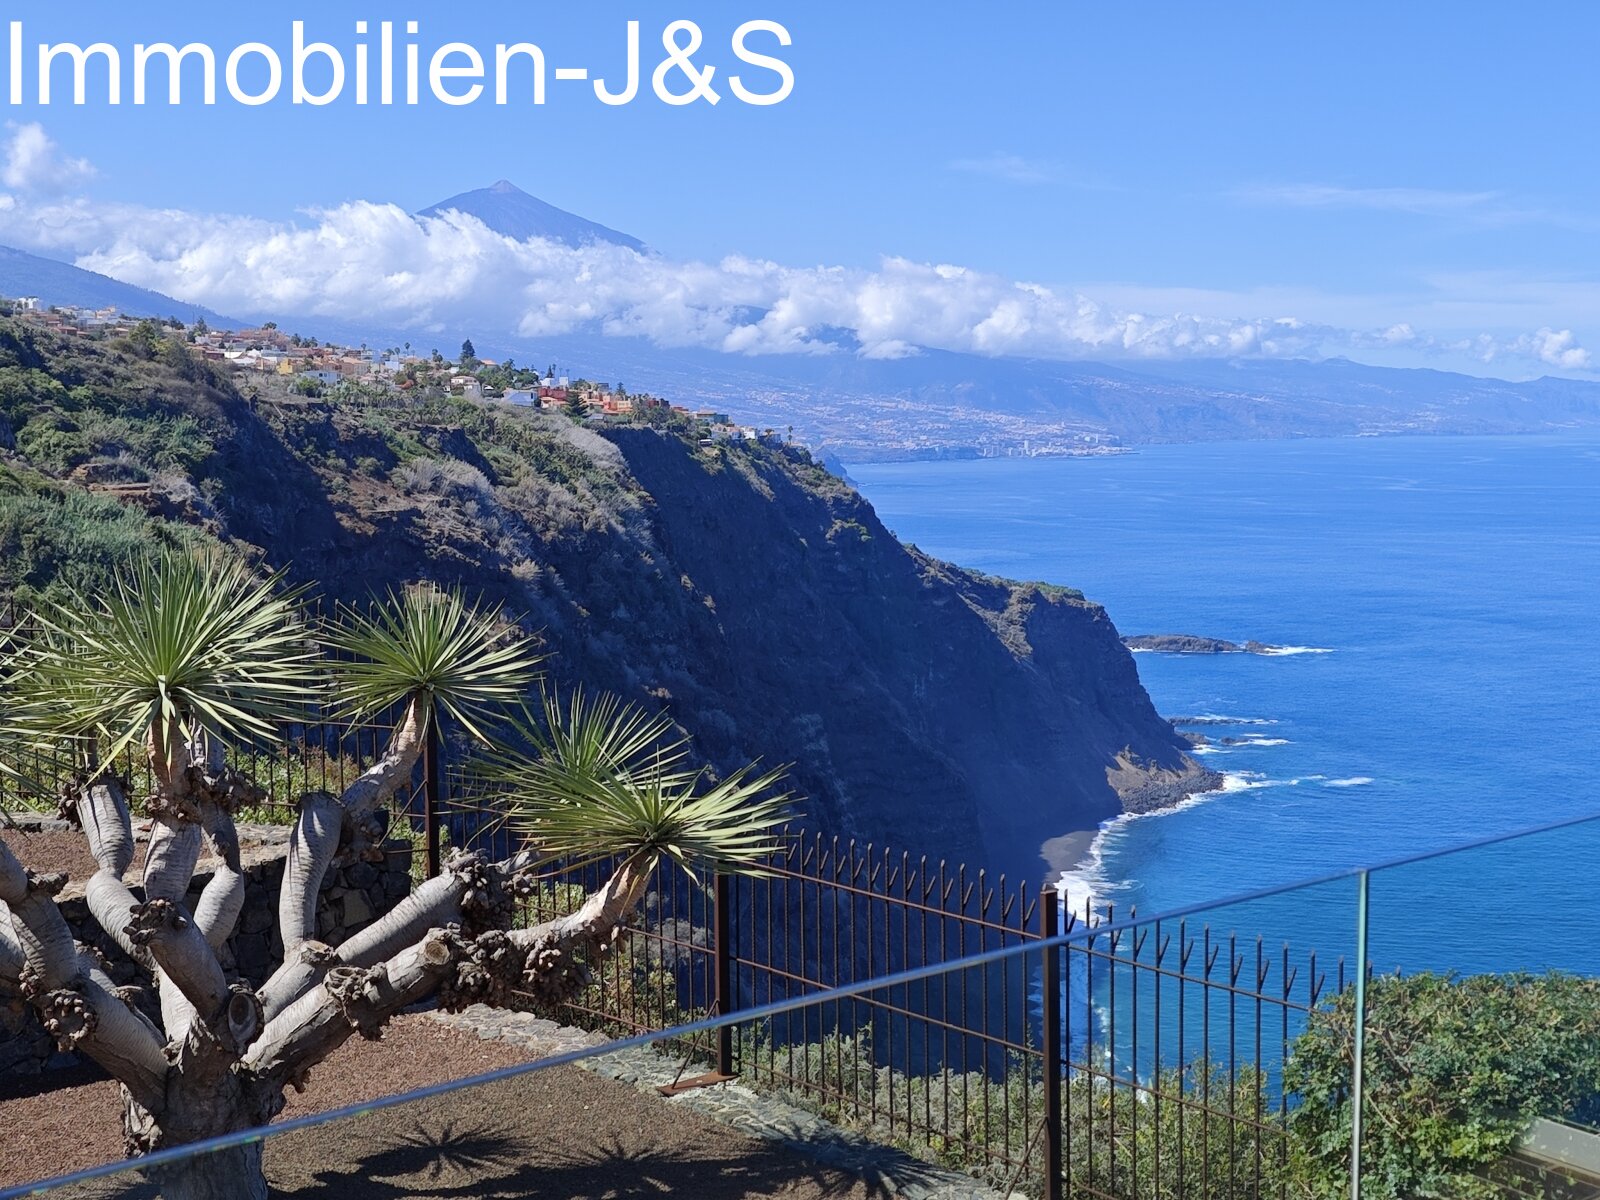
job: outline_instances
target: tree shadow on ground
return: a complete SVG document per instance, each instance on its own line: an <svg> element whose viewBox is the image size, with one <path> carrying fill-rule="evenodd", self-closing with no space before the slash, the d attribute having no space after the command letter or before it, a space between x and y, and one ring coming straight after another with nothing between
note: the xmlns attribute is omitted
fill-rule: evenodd
<svg viewBox="0 0 1600 1200"><path fill-rule="evenodd" d="M616 1200L677 1195L706 1200L731 1200L775 1196L822 1200L889 1200L896 1192L881 1182L870 1184L846 1172L821 1166L781 1147L728 1134L704 1145L668 1145L652 1129L628 1136L612 1133L585 1144L550 1145L503 1125L464 1130L436 1123L393 1133L349 1165L315 1167L306 1183L285 1190L275 1185L272 1194L285 1200L507 1200ZM285 1147L269 1147L268 1176L277 1180L271 1150Z"/></svg>

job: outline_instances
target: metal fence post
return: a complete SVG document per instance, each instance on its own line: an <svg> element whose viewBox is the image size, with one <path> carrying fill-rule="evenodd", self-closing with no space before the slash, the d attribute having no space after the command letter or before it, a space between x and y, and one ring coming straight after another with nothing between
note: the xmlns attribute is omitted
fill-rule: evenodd
<svg viewBox="0 0 1600 1200"><path fill-rule="evenodd" d="M422 753L423 783L423 814L427 878L435 878L440 872L440 851L438 822L441 757L441 742L437 712L430 715Z"/></svg>
<svg viewBox="0 0 1600 1200"><path fill-rule="evenodd" d="M1062 1085L1064 1017L1061 972L1062 947L1050 943L1060 935L1060 915L1059 892L1052 887L1042 891L1040 906L1042 935L1045 940L1042 980L1043 1033L1042 1037L1045 1175L1043 1193L1044 1200L1061 1200L1063 1193L1062 1167L1063 1159L1063 1106Z"/></svg>
<svg viewBox="0 0 1600 1200"><path fill-rule="evenodd" d="M736 1005L732 971L734 952L731 935L732 879L727 873L717 873L714 884L714 936L715 970L714 975L715 1001L719 1018L731 1015ZM722 1024L717 1031L716 1073L728 1077L734 1076L734 1032L731 1024Z"/></svg>
<svg viewBox="0 0 1600 1200"><path fill-rule="evenodd" d="M1354 1040L1352 1072L1351 1180L1350 1193L1353 1200L1362 1200L1362 1157L1364 1130L1364 1067L1366 1032L1366 995L1368 979L1369 872L1362 870L1358 877L1356 967L1354 1006Z"/></svg>
<svg viewBox="0 0 1600 1200"><path fill-rule="evenodd" d="M713 1004L718 1018L729 1016L737 1007L733 986L734 945L731 937L733 896L732 875L719 873L712 878L713 911L711 915L711 949L713 969ZM727 1082L735 1078L735 1050L732 1024L717 1025L714 1070L685 1080L681 1075L671 1083L657 1087L657 1093L668 1097Z"/></svg>

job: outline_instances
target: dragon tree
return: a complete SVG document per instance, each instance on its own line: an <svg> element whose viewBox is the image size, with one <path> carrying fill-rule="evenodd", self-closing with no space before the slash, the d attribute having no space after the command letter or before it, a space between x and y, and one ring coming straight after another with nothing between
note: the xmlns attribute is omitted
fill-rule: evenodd
<svg viewBox="0 0 1600 1200"><path fill-rule="evenodd" d="M32 873L0 842L0 977L21 993L61 1045L90 1057L122 1085L126 1147L131 1157L266 1125L327 1057L354 1034L375 1039L395 1014L429 998L450 1009L503 1001L512 989L554 1006L578 991L644 898L653 870L668 859L688 869L751 870L767 856L786 805L775 772L739 771L717 781L695 768L668 720L606 698L524 701L540 681L534 645L493 611L436 589L411 589L368 611L342 610L327 624L309 619L301 594L230 562L172 555L138 567L109 594L47 604L34 629L9 645L0 684L0 763L20 778L40 753L71 755L71 777L59 800L82 831L98 868L86 882L86 903L96 922L148 974L155 1003L141 1007L73 937L55 901L65 877ZM463 852L376 922L335 946L315 940L317 896L333 863L375 851L389 799L411 779L425 739L443 721L478 747L479 768L500 794L522 848L505 860ZM352 719L399 712L383 754L339 795L314 790L298 798L278 907L284 962L258 990L228 977L218 957L243 908L245 887L233 810L260 791L227 763L227 748L273 741L314 702ZM266 1199L259 1140L150 1171L169 1200ZM568 915L528 928L514 928L517 897L535 890L558 862L617 861L607 880ZM140 802L151 823L141 882L126 882L135 849L130 783L116 769L131 753L145 758L154 787ZM184 900L204 846L220 861L191 911Z"/></svg>

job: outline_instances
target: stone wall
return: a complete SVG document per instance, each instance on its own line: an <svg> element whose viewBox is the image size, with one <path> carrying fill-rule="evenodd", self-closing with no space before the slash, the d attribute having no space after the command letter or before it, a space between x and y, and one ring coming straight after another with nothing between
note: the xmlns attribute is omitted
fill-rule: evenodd
<svg viewBox="0 0 1600 1200"><path fill-rule="evenodd" d="M241 866L246 877L246 899L236 930L220 955L227 976L260 986L282 960L282 944L277 925L277 907L287 849L288 827L240 825ZM357 862L330 870L318 901L318 939L336 945L394 907L410 891L412 847L409 842L393 840L384 843L385 856L379 863ZM60 1053L21 999L0 993L0 1089L7 1074L32 1074L77 1063L76 1055ZM83 880L72 880L57 901L76 939L98 950L106 961L109 975L119 984L146 983L147 977L94 921L83 898ZM191 911L211 874L202 859L186 900ZM67 823L21 818L36 828L68 828ZM154 1016L153 988L149 1003Z"/></svg>

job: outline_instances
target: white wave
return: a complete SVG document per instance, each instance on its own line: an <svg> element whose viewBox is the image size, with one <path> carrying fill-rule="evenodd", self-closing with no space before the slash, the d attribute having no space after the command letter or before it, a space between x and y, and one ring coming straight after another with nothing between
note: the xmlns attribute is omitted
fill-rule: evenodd
<svg viewBox="0 0 1600 1200"><path fill-rule="evenodd" d="M1376 781L1371 777L1359 776L1324 781L1324 786L1342 788L1369 785Z"/></svg>
<svg viewBox="0 0 1600 1200"><path fill-rule="evenodd" d="M1231 793L1280 786L1283 781L1272 780L1253 772L1225 773L1221 793Z"/></svg>
<svg viewBox="0 0 1600 1200"><path fill-rule="evenodd" d="M1129 647L1130 652L1134 654L1141 654L1156 653L1155 649L1148 647Z"/></svg>
<svg viewBox="0 0 1600 1200"><path fill-rule="evenodd" d="M1204 795L1214 795L1281 787L1296 787L1307 781L1323 778L1318 776L1283 779L1270 778L1258 772L1230 772L1223 775L1223 787L1218 791Z"/></svg>
<svg viewBox="0 0 1600 1200"><path fill-rule="evenodd" d="M1063 902L1065 914L1081 922L1087 918L1092 921L1103 911L1103 898L1106 892L1117 890L1106 878L1103 871L1103 857L1107 834L1123 819L1119 817L1102 823L1085 856L1075 867L1062 871L1056 883L1057 891Z"/></svg>
<svg viewBox="0 0 1600 1200"><path fill-rule="evenodd" d="M1252 736L1240 740L1237 744L1245 746L1266 747L1272 747L1290 744L1289 739Z"/></svg>
<svg viewBox="0 0 1600 1200"><path fill-rule="evenodd" d="M1212 755L1225 753L1233 748L1228 746L1209 744L1198 745L1194 746L1187 752L1196 755Z"/></svg>
<svg viewBox="0 0 1600 1200"><path fill-rule="evenodd" d="M1329 654L1334 653L1333 649L1301 646L1270 646L1260 650L1256 653L1267 656L1289 656L1311 654Z"/></svg>
<svg viewBox="0 0 1600 1200"><path fill-rule="evenodd" d="M1147 812L1126 813L1102 822L1086 856L1076 867L1061 872L1056 881L1057 893L1064 898L1067 912L1082 920L1085 912L1103 916L1106 902L1118 892L1134 884L1134 880L1111 881L1104 873L1104 856L1109 840L1133 822L1159 818L1198 807L1225 795L1280 786L1297 786L1304 781L1300 778L1284 780L1270 779L1256 772L1227 772L1219 789L1191 794L1176 805Z"/></svg>
<svg viewBox="0 0 1600 1200"><path fill-rule="evenodd" d="M1105 882L1097 876L1097 872L1086 865L1076 870L1063 871L1057 881L1057 890L1065 905L1065 914L1082 922L1086 914L1098 912L1101 907L1098 896L1097 888L1103 888Z"/></svg>

